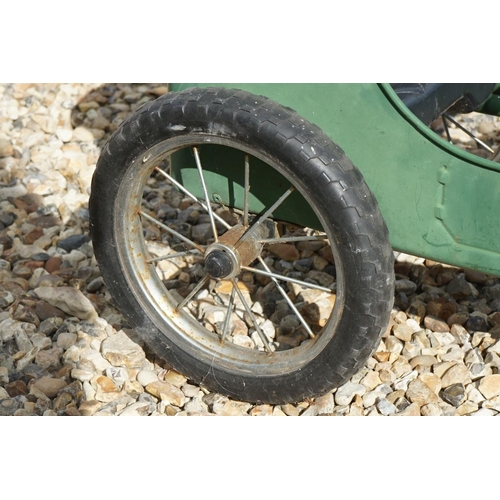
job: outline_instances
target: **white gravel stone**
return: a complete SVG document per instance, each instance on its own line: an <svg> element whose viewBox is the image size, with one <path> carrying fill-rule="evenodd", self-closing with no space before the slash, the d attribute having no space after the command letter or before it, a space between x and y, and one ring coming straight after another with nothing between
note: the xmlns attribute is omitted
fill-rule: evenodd
<svg viewBox="0 0 500 500"><path fill-rule="evenodd" d="M453 345L445 354L441 355L441 360L444 361L463 361L465 353L464 352L459 346Z"/></svg>
<svg viewBox="0 0 500 500"><path fill-rule="evenodd" d="M457 383L461 383L464 385L466 385L472 381L469 371L464 364L459 362L447 370L442 377L442 387L445 388L449 386Z"/></svg>
<svg viewBox="0 0 500 500"><path fill-rule="evenodd" d="M76 368L71 371L71 376L77 380L79 380L82 382L88 382L92 379L94 375L94 371L79 369Z"/></svg>
<svg viewBox="0 0 500 500"><path fill-rule="evenodd" d="M399 354L402 352L404 344L398 338L390 336L385 341L386 347L388 351L394 353Z"/></svg>
<svg viewBox="0 0 500 500"><path fill-rule="evenodd" d="M0 366L0 383L1 383L5 384L9 382L9 379L8 368L4 366Z"/></svg>
<svg viewBox="0 0 500 500"><path fill-rule="evenodd" d="M436 395L425 383L418 379L411 381L406 392L406 396L410 402L419 404L420 406L425 405L431 403L437 403L438 399Z"/></svg>
<svg viewBox="0 0 500 500"><path fill-rule="evenodd" d="M60 129L56 129L56 135L62 142L66 143L70 141L73 137L73 131L68 129L64 129L58 128Z"/></svg>
<svg viewBox="0 0 500 500"><path fill-rule="evenodd" d="M186 400L184 395L181 390L171 384L167 382L157 381L159 382L153 382L147 385L145 388L148 393L162 400L162 401L166 401L170 404L177 407L181 407L185 404Z"/></svg>
<svg viewBox="0 0 500 500"><path fill-rule="evenodd" d="M184 406L185 411L192 413L207 413L208 411L208 407L202 400L198 398L194 398L187 402Z"/></svg>
<svg viewBox="0 0 500 500"><path fill-rule="evenodd" d="M82 349L79 347L75 345L73 345L63 353L63 360L65 364L72 364L76 366L76 365L79 361L82 353Z"/></svg>
<svg viewBox="0 0 500 500"><path fill-rule="evenodd" d="M27 334L28 336L36 331L36 327L34 324L26 323L7 318L0 323L0 340L6 342L16 337L16 335L20 335Z"/></svg>
<svg viewBox="0 0 500 500"><path fill-rule="evenodd" d="M478 388L481 393L486 399L490 399L496 396L500 395L500 374L494 374L484 377L480 382Z"/></svg>
<svg viewBox="0 0 500 500"><path fill-rule="evenodd" d="M218 415L223 416L249 416L248 412L252 405L248 403L229 400L228 398L223 398L213 405L213 412Z"/></svg>
<svg viewBox="0 0 500 500"><path fill-rule="evenodd" d="M402 356L403 356L408 360L410 360L415 357L420 355L422 351L422 350L418 344L415 344L410 342L406 342L404 348L402 352Z"/></svg>
<svg viewBox="0 0 500 500"><path fill-rule="evenodd" d="M470 339L470 335L464 327L460 325L456 324L455 324L451 326L451 333L454 337L456 341L459 344L463 344L469 340Z"/></svg>
<svg viewBox="0 0 500 500"><path fill-rule="evenodd" d="M423 405L420 409L420 414L423 416L439 416L443 415L443 412L441 408L438 404L434 403L428 403L430 404Z"/></svg>
<svg viewBox="0 0 500 500"><path fill-rule="evenodd" d="M102 373L111 366L109 362L98 352L91 348L88 348L81 351L80 356L78 362L78 368L91 371L95 373Z"/></svg>
<svg viewBox="0 0 500 500"><path fill-rule="evenodd" d="M404 342L408 342L411 340L413 332L413 328L412 327L405 324L398 324L400 325L396 325L393 329L393 333L395 337Z"/></svg>
<svg viewBox="0 0 500 500"><path fill-rule="evenodd" d="M382 398L378 400L377 404L377 408L379 412L383 415L387 415L386 416L395 414L398 411L395 405L391 403L384 398Z"/></svg>
<svg viewBox="0 0 500 500"><path fill-rule="evenodd" d="M431 366L436 363L437 363L437 360L435 356L423 355L419 355L421 356L416 356L410 360L410 366L413 368L420 365L421 366Z"/></svg>
<svg viewBox="0 0 500 500"><path fill-rule="evenodd" d="M70 287L39 287L34 290L35 294L41 299L71 315L73 315L84 320L92 320L97 318L97 314L95 309L87 297L85 297L81 291Z"/></svg>
<svg viewBox="0 0 500 500"><path fill-rule="evenodd" d="M150 403L146 402L136 402L124 407L126 408L117 414L120 416L144 416L149 414Z"/></svg>
<svg viewBox="0 0 500 500"><path fill-rule="evenodd" d="M366 387L361 384L356 384L349 382L339 388L336 392L334 397L336 405L346 405L350 404L355 395L363 396L366 392Z"/></svg>
<svg viewBox="0 0 500 500"><path fill-rule="evenodd" d="M497 415L498 412L495 411L491 409L486 408L482 408L475 412L471 413L470 416L493 416Z"/></svg>
<svg viewBox="0 0 500 500"><path fill-rule="evenodd" d="M393 363L392 368L392 370L396 377L398 378L403 377L408 374L412 372L412 368L409 362L402 356L401 356Z"/></svg>
<svg viewBox="0 0 500 500"><path fill-rule="evenodd" d="M15 198L23 196L28 192L27 188L21 183L17 183L16 185L9 187L0 187L0 201L5 200L9 198Z"/></svg>
<svg viewBox="0 0 500 500"><path fill-rule="evenodd" d="M135 367L140 368L143 366L145 359L145 354L142 348L131 340L124 331L120 331L102 342L101 350L103 355L109 362L115 366L123 366L131 368Z"/></svg>
<svg viewBox="0 0 500 500"><path fill-rule="evenodd" d="M474 381L479 380L483 378L492 374L493 374L492 369L490 366L483 363L474 363L469 367L471 379Z"/></svg>
<svg viewBox="0 0 500 500"><path fill-rule="evenodd" d="M66 350L70 347L76 343L77 339L78 338L76 334L71 332L63 332L57 336L57 346L62 348L62 349Z"/></svg>
<svg viewBox="0 0 500 500"><path fill-rule="evenodd" d="M485 350L488 352L492 352L498 355L500 355L500 342L497 341L497 342L492 345Z"/></svg>
<svg viewBox="0 0 500 500"><path fill-rule="evenodd" d="M181 389L186 397L187 398L195 398L197 397L202 398L204 394L203 391L201 391L199 387L194 385L189 384L185 383L187 384L182 385Z"/></svg>
<svg viewBox="0 0 500 500"><path fill-rule="evenodd" d="M476 363L482 363L483 359L480 352L478 348L473 348L475 349L470 349L466 354L464 360L465 363L469 368L471 364Z"/></svg>
<svg viewBox="0 0 500 500"><path fill-rule="evenodd" d="M469 384L466 388L466 394L467 400L468 400L479 405L484 401L485 401L485 398L481 393L474 385L475 384Z"/></svg>
<svg viewBox="0 0 500 500"><path fill-rule="evenodd" d="M28 336L26 332L20 328L17 328L14 334L15 341L19 351L29 352L33 347L33 345Z"/></svg>
<svg viewBox="0 0 500 500"><path fill-rule="evenodd" d="M387 384L381 384L375 390L365 393L362 398L364 408L368 408L376 404L379 399L383 399L394 390Z"/></svg>
<svg viewBox="0 0 500 500"><path fill-rule="evenodd" d="M107 377L111 379L116 384L121 387L125 382L129 380L129 376L127 370L122 367L117 367L111 366L106 368L105 372Z"/></svg>
<svg viewBox="0 0 500 500"><path fill-rule="evenodd" d="M151 383L156 382L160 379L158 379L158 375L155 371L149 370L141 370L137 375L137 381L144 387Z"/></svg>
<svg viewBox="0 0 500 500"><path fill-rule="evenodd" d="M412 329L414 333L416 333L422 330L422 329L419 323L415 320L411 318L408 318L405 323L408 326Z"/></svg>
<svg viewBox="0 0 500 500"><path fill-rule="evenodd" d="M84 396L87 401L90 401L95 400L96 392L94 388L90 385L90 381L85 380L84 382L83 380L83 386Z"/></svg>
<svg viewBox="0 0 500 500"><path fill-rule="evenodd" d="M366 387L368 391L370 391L374 389L379 385L382 383L378 372L371 370L370 370L360 382L360 383Z"/></svg>
<svg viewBox="0 0 500 500"><path fill-rule="evenodd" d="M434 337L435 337L441 346L446 346L452 344L455 340L455 338L451 333L447 332L433 332Z"/></svg>
<svg viewBox="0 0 500 500"><path fill-rule="evenodd" d="M500 356L493 352L487 352L487 353L484 360L486 364L493 368L497 368L497 374L500 367Z"/></svg>

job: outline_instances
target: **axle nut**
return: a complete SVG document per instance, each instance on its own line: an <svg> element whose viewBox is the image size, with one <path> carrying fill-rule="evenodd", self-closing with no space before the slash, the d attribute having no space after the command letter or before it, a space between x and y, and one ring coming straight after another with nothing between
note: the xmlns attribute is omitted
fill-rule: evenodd
<svg viewBox="0 0 500 500"><path fill-rule="evenodd" d="M212 278L217 279L222 279L230 275L233 270L233 266L230 258L224 251L220 250L215 250L210 253L207 256L204 263L205 270Z"/></svg>

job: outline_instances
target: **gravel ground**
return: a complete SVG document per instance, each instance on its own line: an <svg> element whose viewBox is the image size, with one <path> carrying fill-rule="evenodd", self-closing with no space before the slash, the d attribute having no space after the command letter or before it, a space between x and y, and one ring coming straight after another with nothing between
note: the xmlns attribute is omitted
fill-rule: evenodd
<svg viewBox="0 0 500 500"><path fill-rule="evenodd" d="M125 322L103 283L88 235L88 199L91 177L102 146L121 121L140 105L168 91L164 84L0 84L0 415L248 415L303 416L326 415L498 415L500 405L500 279L402 254L396 259L395 305L389 326L375 354L368 361L365 368L339 389L314 400L277 406L248 404L212 393L189 382L152 355ZM306 249L294 271L323 273L328 280L328 259L320 249ZM499 120L489 117L480 123L476 114L461 119L477 131L481 139L495 147ZM208 222L193 216L193 207L180 200L175 215L181 224L188 220L202 242ZM474 141L453 127L452 136L465 148L480 154ZM180 289L190 277L177 272L169 276L171 289ZM273 265L288 266L286 256L276 250ZM248 327L240 320L241 342L247 342ZM301 342L284 334L281 342ZM206 314L207 327L218 322ZM156 194L159 187L152 183L150 190Z"/></svg>

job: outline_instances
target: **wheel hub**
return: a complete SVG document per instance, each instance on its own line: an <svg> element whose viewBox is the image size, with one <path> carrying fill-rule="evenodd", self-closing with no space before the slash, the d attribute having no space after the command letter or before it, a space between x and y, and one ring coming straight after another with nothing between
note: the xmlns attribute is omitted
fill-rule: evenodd
<svg viewBox="0 0 500 500"><path fill-rule="evenodd" d="M234 270L234 266L232 260L227 253L223 250L215 250L210 253L207 256L204 263L205 270L212 278L217 279L223 279L227 277L232 274Z"/></svg>
<svg viewBox="0 0 500 500"><path fill-rule="evenodd" d="M219 238L219 241L210 245L207 249L205 253L204 269L210 277L217 280L234 278L239 274L242 266L249 266L261 253L263 245L259 243L259 239L270 236L275 227L271 224L263 223L256 232L255 230L251 237L243 237L248 229L240 225L234 227Z"/></svg>
<svg viewBox="0 0 500 500"><path fill-rule="evenodd" d="M222 279L231 279L238 275L240 271L241 260L239 254L232 245L222 243L221 241L210 245L207 249L205 254L204 269L211 278L219 280Z"/></svg>

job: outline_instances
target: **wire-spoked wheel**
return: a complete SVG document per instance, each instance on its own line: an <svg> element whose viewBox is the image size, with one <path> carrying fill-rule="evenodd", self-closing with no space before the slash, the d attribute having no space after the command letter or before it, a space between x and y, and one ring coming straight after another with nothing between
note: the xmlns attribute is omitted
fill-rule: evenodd
<svg viewBox="0 0 500 500"><path fill-rule="evenodd" d="M96 256L109 289L125 316L152 349L178 371L211 390L235 398L255 402L282 403L320 395L340 385L361 368L376 347L388 321L393 299L393 264L387 229L374 199L358 171L339 148L317 128L293 112L269 100L240 91L221 89L195 89L166 95L138 110L115 132L103 151L93 180L90 204L92 237ZM220 194L214 186L222 174L228 176Z"/></svg>

